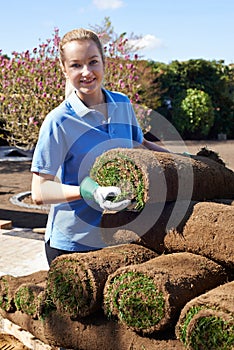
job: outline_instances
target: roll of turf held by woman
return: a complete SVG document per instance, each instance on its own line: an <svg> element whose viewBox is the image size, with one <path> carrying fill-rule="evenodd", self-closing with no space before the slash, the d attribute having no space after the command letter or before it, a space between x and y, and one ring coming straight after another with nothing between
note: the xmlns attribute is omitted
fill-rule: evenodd
<svg viewBox="0 0 234 350"><path fill-rule="evenodd" d="M234 198L234 172L226 167L222 164L208 157L198 156L187 157L182 155L152 151L144 149L131 149L117 148L106 152L97 158L90 171L90 175L100 186L119 186L124 197L136 201L136 209L142 209L146 202L161 202L187 199L196 200L203 200L219 198Z"/></svg>
<svg viewBox="0 0 234 350"><path fill-rule="evenodd" d="M51 300L59 312L66 314L73 318L84 317L101 308L102 304L103 290L108 275L120 267L144 262L157 256L156 253L142 246L134 244L128 244L103 249L91 252L70 254L57 257L52 263L48 275L48 280L46 290L48 300Z"/></svg>
<svg viewBox="0 0 234 350"><path fill-rule="evenodd" d="M182 310L181 314L176 326L176 335L186 347L188 349L194 350L199 349L205 350L218 349L232 350L234 347L234 280L211 290L199 296L188 302Z"/></svg>
<svg viewBox="0 0 234 350"><path fill-rule="evenodd" d="M174 326L178 318L180 311L189 300L219 285L225 281L227 277L224 269L219 265L207 258L189 253L176 253L174 254L162 255L141 264L120 268L110 275L105 285L104 292L104 310L106 315L110 317L114 316L122 323L126 325L131 329L144 335L150 334L161 331L167 328Z"/></svg>

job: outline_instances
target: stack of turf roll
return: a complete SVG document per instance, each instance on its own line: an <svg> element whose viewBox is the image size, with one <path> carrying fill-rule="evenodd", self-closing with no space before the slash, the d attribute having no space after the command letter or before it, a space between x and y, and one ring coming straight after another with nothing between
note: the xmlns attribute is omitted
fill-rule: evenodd
<svg viewBox="0 0 234 350"><path fill-rule="evenodd" d="M57 257L52 263L48 275L47 287L46 288L47 300L52 302L57 311L74 319L87 316L102 307L103 289L108 275L120 267L144 262L157 256L156 253L142 246L134 244L122 245L106 248L92 252L82 253L75 253Z"/></svg>
<svg viewBox="0 0 234 350"><path fill-rule="evenodd" d="M175 349L179 350L183 350L183 345L177 338L160 340L143 337L114 321L106 319L101 309L86 317L76 320L63 313L61 313L55 308L51 309L51 300L47 300L43 311L47 308L46 312L40 313L40 317L35 317L35 310L36 300L40 305L41 299L41 293L36 297L37 292L32 295L31 291L35 292L37 283L41 285L46 282L46 272L39 271L36 273L22 277L4 276L3 285L0 283L1 288L0 297L4 305L8 312L0 308L0 314L4 318L2 325L7 325L7 330L11 332L15 324L20 331L16 333L21 337L25 334L24 330L30 333L29 338L35 337L34 348L42 347L52 349L59 348L88 350L92 349L115 350L134 350L147 349L154 350L162 349L171 350ZM6 303L9 295L15 295L16 299L10 299L11 303L11 309ZM14 325L9 328L9 323L4 320L12 321ZM45 344L41 347L37 340L41 341ZM19 301L20 308L15 308ZM23 340L28 339L24 335Z"/></svg>
<svg viewBox="0 0 234 350"><path fill-rule="evenodd" d="M123 196L135 201L135 208L139 210L143 208L146 203L162 202L189 199L197 201L220 198L234 198L234 172L226 167L221 163L207 157L197 156L188 157L182 155L151 151L144 149L130 149L118 148L106 152L96 159L90 172L90 176L101 185L105 186L114 185L119 186L122 190Z"/></svg>
<svg viewBox="0 0 234 350"><path fill-rule="evenodd" d="M161 255L144 263L120 268L110 275L105 285L104 292L104 312L109 317L114 317L134 331L144 335L147 335L164 330L175 325L179 315L180 311L188 301L205 292L225 282L227 278L224 268L212 261L204 257L187 252Z"/></svg>
<svg viewBox="0 0 234 350"><path fill-rule="evenodd" d="M181 314L176 326L176 335L186 347L188 349L195 350L199 349L206 350L232 350L234 347L234 280L211 290L189 301L182 310Z"/></svg>

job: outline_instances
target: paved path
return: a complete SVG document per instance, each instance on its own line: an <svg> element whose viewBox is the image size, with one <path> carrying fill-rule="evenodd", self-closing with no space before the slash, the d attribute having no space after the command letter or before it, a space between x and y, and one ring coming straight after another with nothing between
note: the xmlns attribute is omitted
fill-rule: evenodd
<svg viewBox="0 0 234 350"><path fill-rule="evenodd" d="M27 275L40 270L47 270L48 266L44 252L44 239L43 235L35 233L31 230L26 228L14 228L10 230L6 230L0 229L0 276L7 274L15 276L20 276ZM0 149L0 161L26 161L31 160L31 156L30 152L26 152L19 150L14 147L2 146ZM18 154L13 152L20 152Z"/></svg>
<svg viewBox="0 0 234 350"><path fill-rule="evenodd" d="M45 255L44 250L44 238L42 234L35 233L28 229L18 228L14 228L10 230L6 230L0 229L0 276L7 274L15 276L20 276L27 275L40 270L48 270L48 266Z"/></svg>

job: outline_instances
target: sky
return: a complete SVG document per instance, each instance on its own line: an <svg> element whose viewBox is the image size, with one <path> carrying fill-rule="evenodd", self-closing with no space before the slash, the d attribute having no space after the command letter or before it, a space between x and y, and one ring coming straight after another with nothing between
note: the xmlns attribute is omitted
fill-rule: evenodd
<svg viewBox="0 0 234 350"><path fill-rule="evenodd" d="M109 17L116 33L120 34L126 32L129 37L131 33L143 39L137 44L143 47L139 52L142 58L160 62L169 63L174 60L185 61L190 59L223 60L225 64L234 64L234 0L104 0L42 0L38 1L26 0L1 0L0 5L0 48L4 54L10 55L14 51L21 52L38 47L39 43L51 38L55 28L59 29L60 36L75 28L81 27L90 28L103 23L105 17Z"/></svg>

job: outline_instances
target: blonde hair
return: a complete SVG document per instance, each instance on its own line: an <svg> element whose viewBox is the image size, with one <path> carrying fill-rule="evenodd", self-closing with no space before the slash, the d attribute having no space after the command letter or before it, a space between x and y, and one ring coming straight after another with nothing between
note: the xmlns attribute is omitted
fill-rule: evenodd
<svg viewBox="0 0 234 350"><path fill-rule="evenodd" d="M68 32L64 35L59 44L59 50L61 63L63 64L64 60L65 60L64 51L64 45L72 41L78 40L83 41L88 40L92 40L96 45L101 55L101 57L104 64L105 62L105 58L102 44L97 34L94 32L90 30L82 28L78 28L80 29L75 29Z"/></svg>

